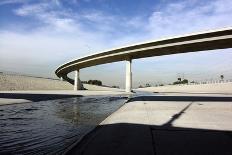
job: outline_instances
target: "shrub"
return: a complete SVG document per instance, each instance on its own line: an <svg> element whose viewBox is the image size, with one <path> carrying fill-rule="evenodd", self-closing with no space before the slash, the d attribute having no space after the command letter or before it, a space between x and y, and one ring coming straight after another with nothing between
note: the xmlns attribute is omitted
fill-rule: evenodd
<svg viewBox="0 0 232 155"><path fill-rule="evenodd" d="M181 81L177 81L173 82L173 85L182 84L188 84L188 80L186 79L185 79Z"/></svg>
<svg viewBox="0 0 232 155"><path fill-rule="evenodd" d="M88 83L89 84L95 85L102 86L102 81L98 80L89 80Z"/></svg>

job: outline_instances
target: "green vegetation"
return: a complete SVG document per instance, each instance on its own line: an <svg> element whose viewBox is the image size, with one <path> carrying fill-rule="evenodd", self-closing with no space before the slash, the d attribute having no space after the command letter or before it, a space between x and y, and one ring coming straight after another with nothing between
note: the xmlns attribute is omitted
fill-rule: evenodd
<svg viewBox="0 0 232 155"><path fill-rule="evenodd" d="M192 84L197 84L197 82L193 81L189 82Z"/></svg>
<svg viewBox="0 0 232 155"><path fill-rule="evenodd" d="M224 75L220 75L221 80L223 81L224 77Z"/></svg>
<svg viewBox="0 0 232 155"><path fill-rule="evenodd" d="M178 81L173 82L173 85L182 84L188 84L188 80L187 79L181 80L181 78L178 78Z"/></svg>
<svg viewBox="0 0 232 155"><path fill-rule="evenodd" d="M111 86L111 88L121 88L118 86Z"/></svg>
<svg viewBox="0 0 232 155"><path fill-rule="evenodd" d="M98 80L91 80L87 81L82 81L82 83L87 84L95 85L102 86L102 81Z"/></svg>

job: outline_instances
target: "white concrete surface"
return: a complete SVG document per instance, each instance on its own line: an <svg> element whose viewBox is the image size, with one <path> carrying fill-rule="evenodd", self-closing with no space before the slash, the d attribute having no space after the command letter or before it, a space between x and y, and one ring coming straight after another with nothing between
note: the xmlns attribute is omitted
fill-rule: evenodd
<svg viewBox="0 0 232 155"><path fill-rule="evenodd" d="M0 74L0 91L16 91L25 90L23 91L32 90L32 91L39 90L46 90L44 91L51 90L73 90L73 85L65 81L49 79L33 77L26 76L20 75L14 75L4 74ZM102 86L91 85L87 84L83 84L83 87L91 91L98 91L96 90L103 91L123 91L122 89L106 87Z"/></svg>
<svg viewBox="0 0 232 155"><path fill-rule="evenodd" d="M95 90L97 91L81 90L77 91L67 90L46 90L48 91L42 90L37 90L35 91L0 91L0 93L8 93L15 94L13 93L21 94L19 93L26 94L55 94L72 95L81 95L85 96L96 95L103 95L124 94L130 94L123 91L124 90L113 91L101 90L103 91Z"/></svg>
<svg viewBox="0 0 232 155"><path fill-rule="evenodd" d="M0 75L0 91L21 90L72 90L73 88L73 86L65 81L49 79L33 77L26 76L20 75L3 74L5 73L1 74Z"/></svg>
<svg viewBox="0 0 232 155"><path fill-rule="evenodd" d="M168 122L177 114L181 112L186 106L190 105L180 116L180 117L174 120L171 125L175 127L191 128L198 129L210 129L221 130L232 131L232 102L187 102L165 101L136 101L127 103L114 113L102 122L101 125L121 123L125 123L140 124L162 126Z"/></svg>
<svg viewBox="0 0 232 155"><path fill-rule="evenodd" d="M151 92L156 92L163 93L168 92L179 93L177 92L184 93L232 93L232 82L227 82L229 83L222 83L208 84L190 85L171 85L155 87L139 88L135 90Z"/></svg>
<svg viewBox="0 0 232 155"><path fill-rule="evenodd" d="M23 103L32 102L30 100L24 99L14 99L0 98L0 106L3 105L11 104L18 103Z"/></svg>

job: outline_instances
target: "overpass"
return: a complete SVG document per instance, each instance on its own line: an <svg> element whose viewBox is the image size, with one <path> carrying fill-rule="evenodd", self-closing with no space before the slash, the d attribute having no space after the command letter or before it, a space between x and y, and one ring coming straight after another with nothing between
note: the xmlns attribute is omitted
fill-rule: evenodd
<svg viewBox="0 0 232 155"><path fill-rule="evenodd" d="M57 68L55 72L58 77L63 79L69 82L74 85L74 90L80 90L81 88L80 73L80 69L97 65L115 62L122 61L126 61L126 92L131 92L132 84L132 73L131 68L132 60L141 58L157 56L174 54L200 51L211 50L219 49L232 48L232 27L222 29L191 34L152 41L113 49L105 51L95 54L80 58L66 63ZM68 77L67 74L74 71L75 71L75 76L74 80Z"/></svg>

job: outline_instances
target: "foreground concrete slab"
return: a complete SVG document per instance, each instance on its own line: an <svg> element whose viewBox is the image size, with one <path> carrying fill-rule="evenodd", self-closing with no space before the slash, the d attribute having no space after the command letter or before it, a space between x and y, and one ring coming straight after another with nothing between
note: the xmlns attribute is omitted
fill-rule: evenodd
<svg viewBox="0 0 232 155"><path fill-rule="evenodd" d="M155 98L147 96L138 97L131 100L106 119L93 131L84 138L66 154L82 154L86 155L93 154L130 154L137 155L145 154L168 155L193 155L197 154L204 155L209 154L232 155L232 100L231 96L226 96L228 97L218 95L217 101L214 101L215 98L208 98L204 100L201 99L192 101L191 95L188 102L185 95L183 101L180 95L178 101L174 96L172 99L169 97L167 102L167 96L161 96L157 102Z"/></svg>

